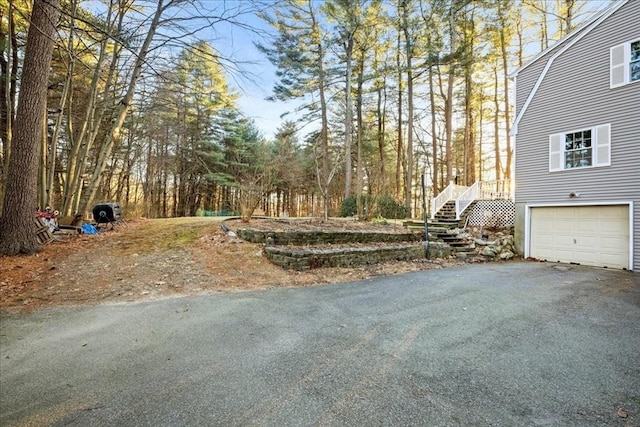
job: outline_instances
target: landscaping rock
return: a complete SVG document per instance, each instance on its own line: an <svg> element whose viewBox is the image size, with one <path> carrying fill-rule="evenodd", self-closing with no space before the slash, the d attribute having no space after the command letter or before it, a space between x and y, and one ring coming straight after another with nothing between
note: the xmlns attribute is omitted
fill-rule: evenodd
<svg viewBox="0 0 640 427"><path fill-rule="evenodd" d="M507 250L502 251L499 255L499 258L503 260L505 260L513 258L515 255L513 252L507 249Z"/></svg>
<svg viewBox="0 0 640 427"><path fill-rule="evenodd" d="M480 254L487 257L494 257L497 255L498 251L497 247L494 245L490 245L492 246L487 246L483 248Z"/></svg>

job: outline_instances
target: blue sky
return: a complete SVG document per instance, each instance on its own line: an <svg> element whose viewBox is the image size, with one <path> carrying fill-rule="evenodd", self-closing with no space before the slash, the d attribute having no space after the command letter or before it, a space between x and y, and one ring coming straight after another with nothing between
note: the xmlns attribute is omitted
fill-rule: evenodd
<svg viewBox="0 0 640 427"><path fill-rule="evenodd" d="M272 30L269 25L252 13L245 13L240 19L243 23L257 29L257 33L225 23L219 24L213 34L214 38L212 45L221 52L222 56L233 61L241 61L236 65L227 64L230 68L228 78L229 84L240 96L237 103L244 116L253 120L266 138L272 138L278 129L285 120L294 120L297 115L293 114L281 119L282 114L293 111L301 102L266 101L266 98L270 96L276 81L276 69L255 46L255 42L266 43L264 35ZM225 1L226 8L242 7L243 1Z"/></svg>

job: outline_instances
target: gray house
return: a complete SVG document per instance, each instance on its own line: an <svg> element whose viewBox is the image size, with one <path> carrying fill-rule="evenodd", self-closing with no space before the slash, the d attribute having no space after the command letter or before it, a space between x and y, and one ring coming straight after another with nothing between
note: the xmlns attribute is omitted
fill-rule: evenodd
<svg viewBox="0 0 640 427"><path fill-rule="evenodd" d="M640 270L640 0L623 0L613 4L515 72L516 116L511 133L516 136L515 160L516 244L525 257L621 269Z"/></svg>

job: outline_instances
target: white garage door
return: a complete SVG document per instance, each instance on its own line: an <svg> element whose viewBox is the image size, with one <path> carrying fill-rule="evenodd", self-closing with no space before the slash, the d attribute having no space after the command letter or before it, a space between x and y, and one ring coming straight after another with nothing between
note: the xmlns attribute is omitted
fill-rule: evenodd
<svg viewBox="0 0 640 427"><path fill-rule="evenodd" d="M530 227L530 256L534 258L569 263L625 269L629 268L629 209L627 205L609 206L544 207L531 208Z"/></svg>

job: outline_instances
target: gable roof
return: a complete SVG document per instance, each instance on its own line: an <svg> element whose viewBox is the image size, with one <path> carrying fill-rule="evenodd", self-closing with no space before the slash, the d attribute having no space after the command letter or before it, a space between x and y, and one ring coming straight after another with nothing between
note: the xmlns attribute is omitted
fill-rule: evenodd
<svg viewBox="0 0 640 427"><path fill-rule="evenodd" d="M562 38L552 46L542 51L524 65L509 75L509 77L514 78L523 70L529 66L535 63L548 54L555 50L557 50L547 61L535 84L518 114L513 123L510 131L510 135L517 135L518 131L518 125L527 110L529 105L551 66L553 61L594 29L630 0L618 0L592 17L592 18L577 29Z"/></svg>

